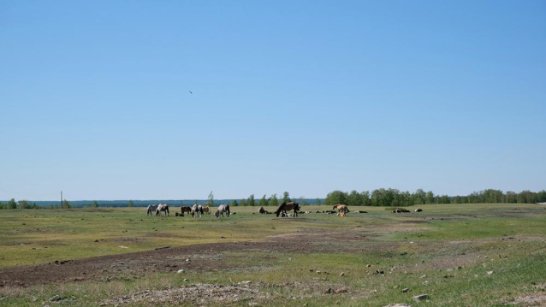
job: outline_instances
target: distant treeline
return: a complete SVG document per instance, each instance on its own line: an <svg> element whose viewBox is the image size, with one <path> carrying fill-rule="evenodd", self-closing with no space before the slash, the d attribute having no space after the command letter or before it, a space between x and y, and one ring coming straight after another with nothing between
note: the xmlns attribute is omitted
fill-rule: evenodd
<svg viewBox="0 0 546 307"><path fill-rule="evenodd" d="M350 192L334 191L328 194L325 200L325 204L332 205L341 203L351 206L408 206L422 204L454 204L477 203L539 203L546 202L546 190L538 192L524 191L518 193L512 192L504 192L499 190L489 189L463 196L435 195L432 191L426 192L419 188L415 193L407 192L403 192L396 189L385 189L381 188L371 192L367 191L361 192L354 191Z"/></svg>
<svg viewBox="0 0 546 307"><path fill-rule="evenodd" d="M66 200L60 201L38 201L18 200L12 199L8 201L0 201L0 209L26 209L55 208L97 208L101 207L105 208L126 207L147 207L148 205L162 203L172 206L190 206L196 203L211 206L217 206L220 204L229 204L233 206L278 206L283 201L291 201L288 192L284 192L283 197L278 199L275 193L267 198L265 194L261 199L255 199L253 194L243 199L214 199L212 192L207 199L166 200L82 200L70 201ZM300 198L292 199L304 205L317 205L322 204L324 200L319 198L314 199Z"/></svg>
<svg viewBox="0 0 546 307"><path fill-rule="evenodd" d="M285 191L279 199L275 193L270 196L263 195L260 199L256 199L253 194L243 199L225 199L215 200L211 192L208 199L180 200L93 200L70 201L66 200L60 201L36 201L18 200L0 201L0 209L28 209L51 208L76 208L87 207L91 208L104 207L145 207L151 204L165 203L171 206L187 206L197 203L212 206L216 206L220 204L229 204L233 206L278 206L281 202L295 201L303 205L325 205L344 204L351 206L407 206L423 204L454 204L477 203L546 203L546 191L544 190L538 192L524 191L518 193L489 189L463 196L436 195L432 192L425 192L421 188L413 193L400 191L396 189L385 189L381 188L371 192L367 191L361 192L353 191L349 192L335 191L329 193L325 199L317 198L290 198L289 193Z"/></svg>

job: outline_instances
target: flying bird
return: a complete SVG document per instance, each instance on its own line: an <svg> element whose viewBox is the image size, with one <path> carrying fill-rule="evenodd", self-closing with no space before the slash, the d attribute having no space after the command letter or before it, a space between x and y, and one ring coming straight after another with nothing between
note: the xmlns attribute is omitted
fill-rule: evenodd
<svg viewBox="0 0 546 307"><path fill-rule="evenodd" d="M194 94L193 93L190 89L189 92L190 94Z"/></svg>

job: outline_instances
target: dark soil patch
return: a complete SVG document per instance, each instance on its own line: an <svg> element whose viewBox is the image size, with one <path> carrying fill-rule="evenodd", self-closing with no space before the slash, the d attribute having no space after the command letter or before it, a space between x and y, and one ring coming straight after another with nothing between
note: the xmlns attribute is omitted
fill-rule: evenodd
<svg viewBox="0 0 546 307"><path fill-rule="evenodd" d="M51 263L32 266L23 266L4 269L0 270L0 287L24 287L43 284L93 280L101 280L106 281L119 279L134 278L156 272L175 272L181 269L192 271L213 271L242 267L245 263L235 264L226 264L211 258L207 259L206 255L220 255L225 252L236 252L252 250L268 253L275 252L286 252L307 253L321 251L344 252L340 247L340 242L353 242L357 240L366 240L365 237L356 236L353 232L326 232L308 231L273 237L266 241L258 242L238 242L202 244L170 248L163 248L154 250L73 260L60 259ZM346 252L357 250L356 246L348 243ZM199 261L191 261L191 259L199 259Z"/></svg>

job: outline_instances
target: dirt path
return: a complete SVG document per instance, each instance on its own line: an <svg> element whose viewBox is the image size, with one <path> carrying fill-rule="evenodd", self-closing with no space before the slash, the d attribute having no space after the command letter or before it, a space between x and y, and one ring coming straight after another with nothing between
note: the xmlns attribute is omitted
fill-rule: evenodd
<svg viewBox="0 0 546 307"><path fill-rule="evenodd" d="M357 236L353 233L329 233L303 232L271 237L262 242L240 242L203 244L172 248L168 247L154 250L73 260L59 260L52 263L32 266L22 266L0 270L0 287L24 287L43 284L92 280L107 280L139 277L149 273L160 272L173 272L181 269L196 271L213 271L227 268L223 261L214 261L224 252L236 251L291 252L307 253L319 250L324 251L328 249L328 242L335 242L339 245L340 240L345 241L363 240L363 236ZM230 267L237 266L230 263Z"/></svg>

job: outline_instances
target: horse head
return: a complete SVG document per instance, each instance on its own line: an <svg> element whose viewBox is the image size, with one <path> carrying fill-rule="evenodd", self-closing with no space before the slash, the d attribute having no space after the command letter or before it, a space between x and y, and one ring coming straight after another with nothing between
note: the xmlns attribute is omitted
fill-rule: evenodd
<svg viewBox="0 0 546 307"><path fill-rule="evenodd" d="M275 212L276 216L279 217L282 211L285 206L284 202L283 204L280 205Z"/></svg>

